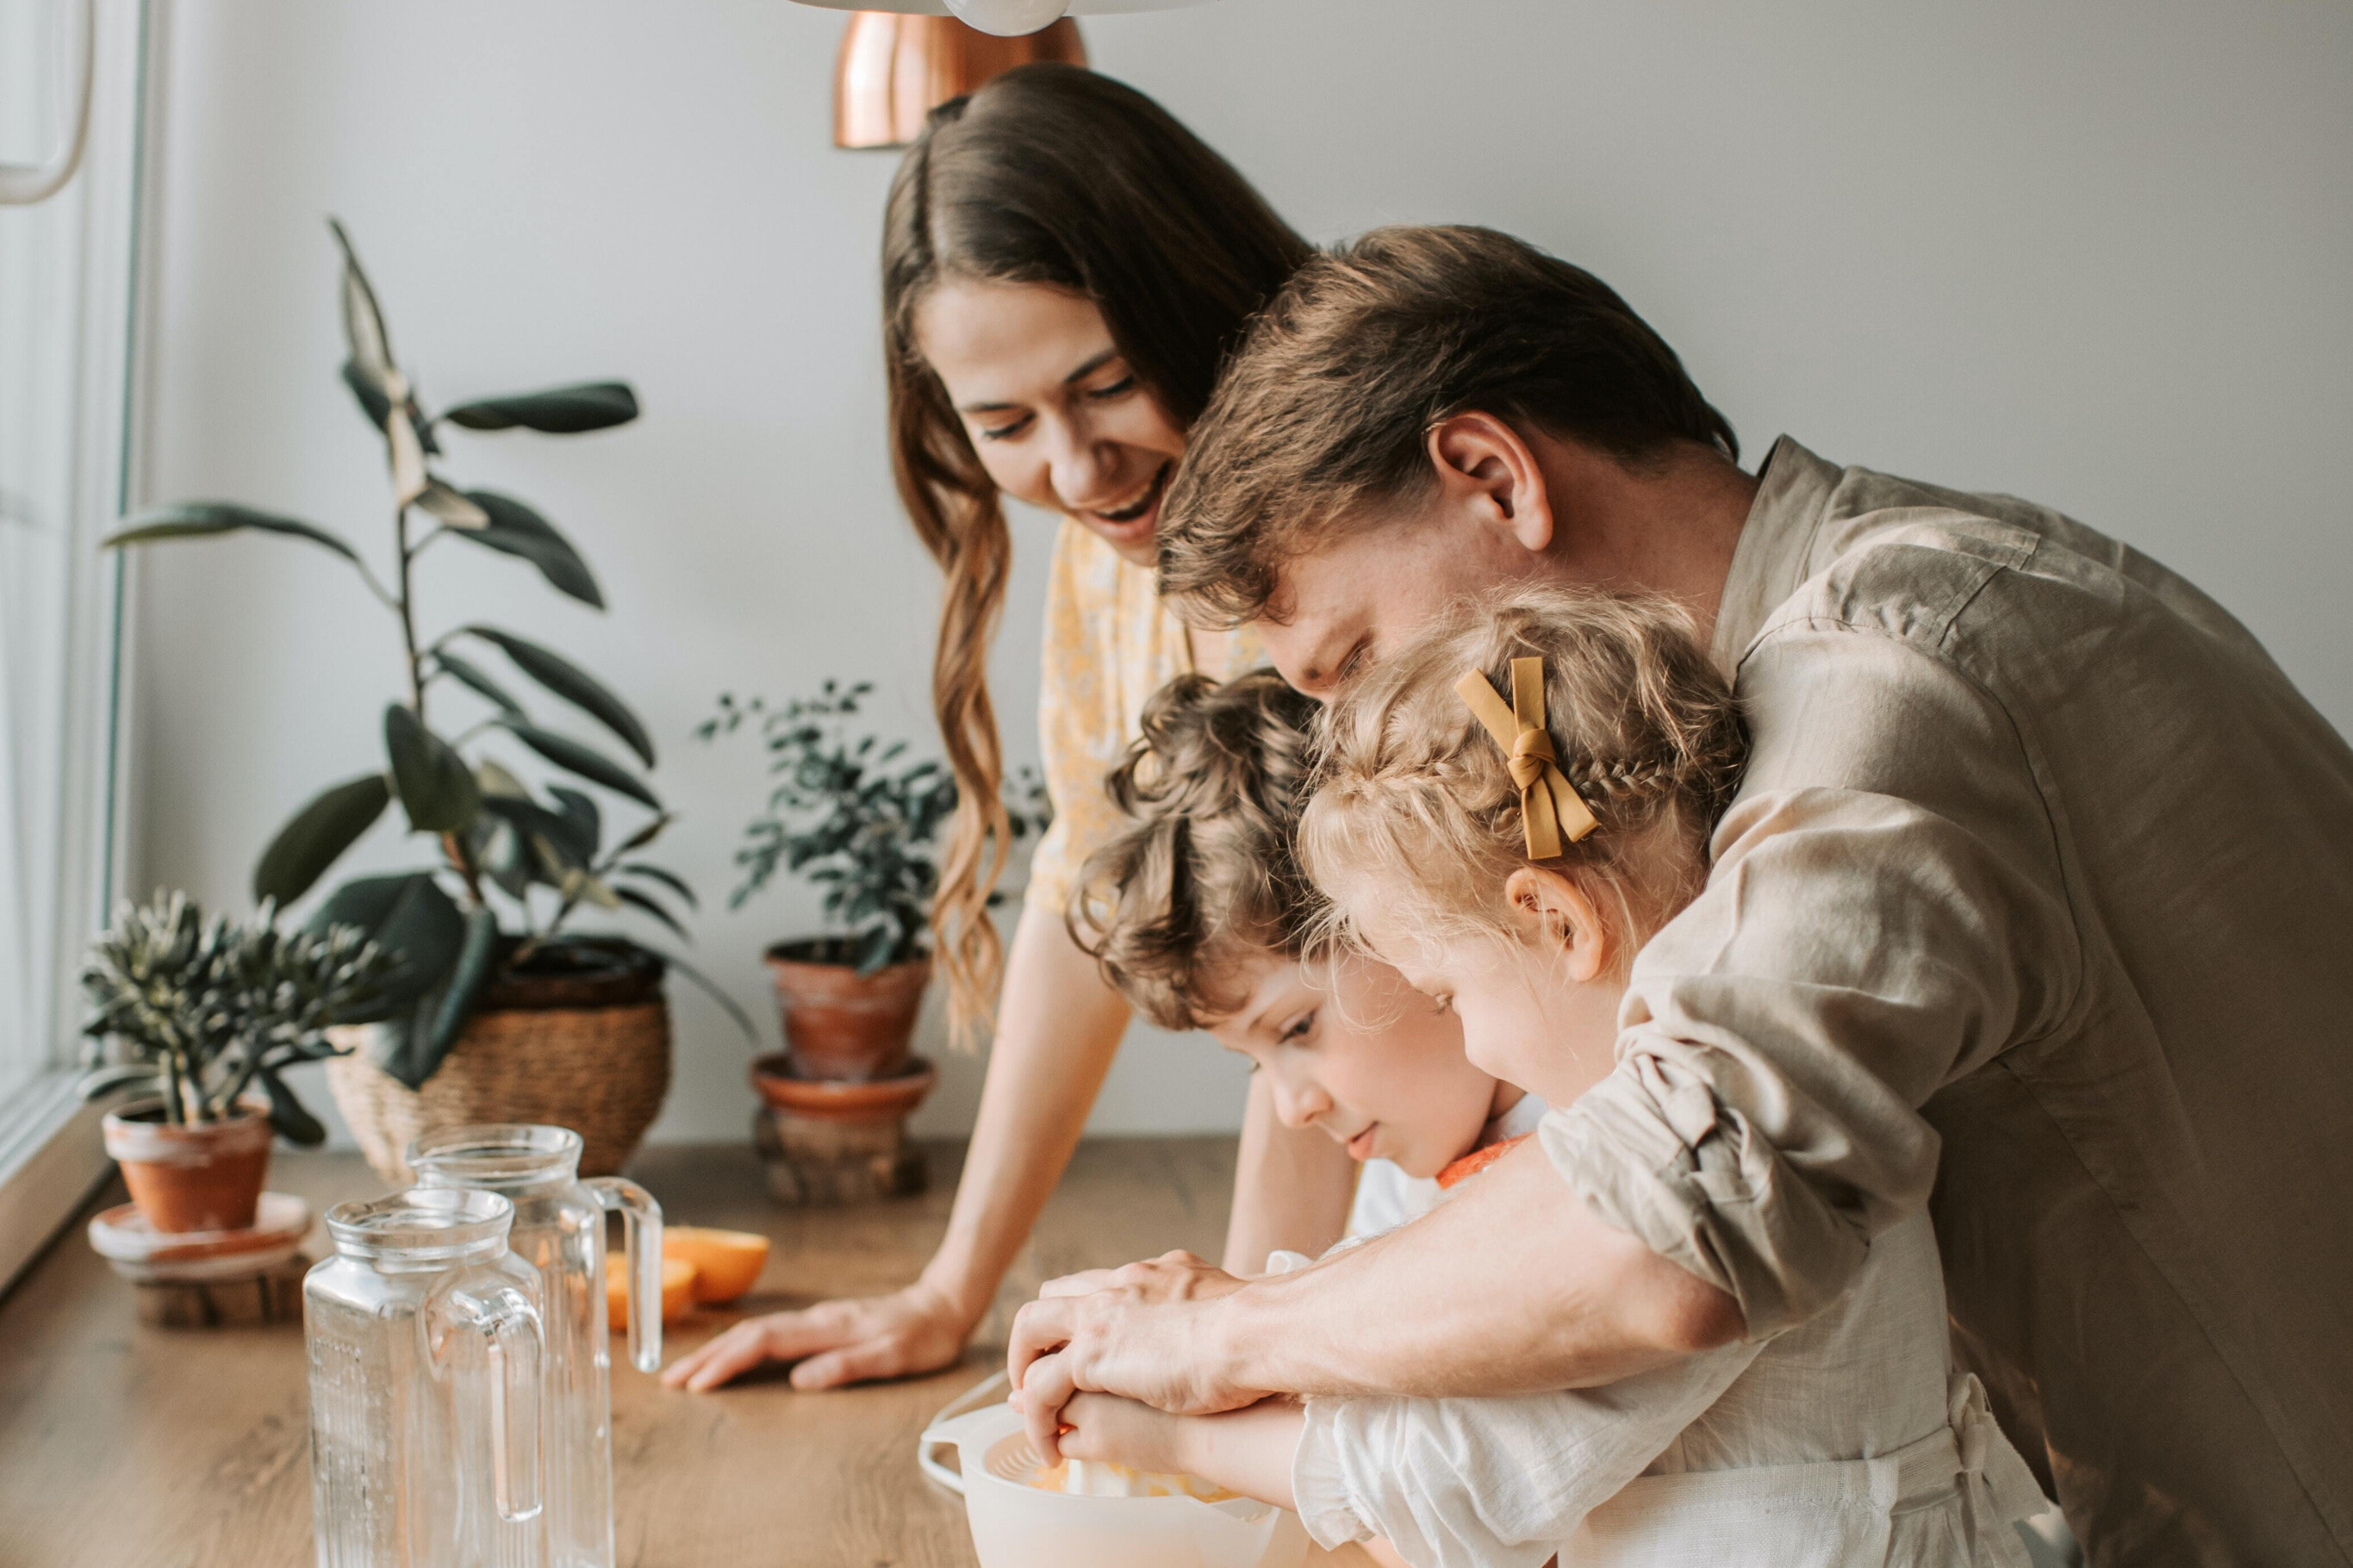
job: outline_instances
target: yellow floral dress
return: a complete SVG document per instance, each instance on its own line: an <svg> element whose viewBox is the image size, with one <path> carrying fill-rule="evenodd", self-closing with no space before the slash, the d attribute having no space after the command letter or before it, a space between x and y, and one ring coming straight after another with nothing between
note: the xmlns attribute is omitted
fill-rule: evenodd
<svg viewBox="0 0 2353 1568"><path fill-rule="evenodd" d="M1192 648L1200 649L1200 671L1223 680L1266 663L1263 648L1250 630L1191 633L1155 595L1152 572L1131 563L1082 525L1065 519L1055 540L1047 595L1039 716L1043 772L1056 815L1031 863L1025 902L1030 907L1063 913L1085 858L1116 833L1125 819L1103 789L1103 779L1139 732L1141 710L1149 697L1169 679L1196 668Z"/></svg>

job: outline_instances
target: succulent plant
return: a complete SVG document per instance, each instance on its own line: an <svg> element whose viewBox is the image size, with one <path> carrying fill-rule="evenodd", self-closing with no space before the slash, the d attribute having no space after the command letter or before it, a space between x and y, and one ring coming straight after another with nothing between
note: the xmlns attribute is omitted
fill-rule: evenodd
<svg viewBox="0 0 2353 1568"><path fill-rule="evenodd" d="M122 908L113 927L96 940L80 981L92 1007L81 1091L87 1099L134 1088L160 1096L165 1121L182 1125L217 1121L237 1115L238 1100L256 1086L267 1096L272 1127L296 1143L316 1145L325 1133L280 1077L287 1067L339 1054L323 1037L328 1025L368 1016L385 1005L398 962L354 925L332 924L322 931L279 931L274 903L266 900L249 924L219 915L207 922L199 905L182 892L158 892L151 905Z"/></svg>

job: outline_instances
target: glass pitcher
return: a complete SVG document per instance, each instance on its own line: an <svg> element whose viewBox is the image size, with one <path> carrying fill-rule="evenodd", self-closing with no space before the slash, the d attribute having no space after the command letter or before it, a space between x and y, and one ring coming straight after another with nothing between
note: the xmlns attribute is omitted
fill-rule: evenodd
<svg viewBox="0 0 2353 1568"><path fill-rule="evenodd" d="M506 1248L513 1207L491 1193L438 1191L337 1205L326 1216L336 1253L311 1268L303 1282L319 1568L545 1568L540 1456L542 1338L535 1274Z"/></svg>
<svg viewBox="0 0 2353 1568"><path fill-rule="evenodd" d="M628 1264L629 1356L640 1372L658 1371L660 1358L661 1212L646 1190L620 1177L582 1179L575 1173L583 1142L574 1131L548 1125L493 1124L445 1129L420 1136L406 1151L420 1191L470 1189L497 1193L515 1206L510 1249L538 1271L544 1334L546 1505L543 1520L548 1568L611 1568L615 1556L612 1505L609 1345L606 1282L606 1211L622 1214Z"/></svg>

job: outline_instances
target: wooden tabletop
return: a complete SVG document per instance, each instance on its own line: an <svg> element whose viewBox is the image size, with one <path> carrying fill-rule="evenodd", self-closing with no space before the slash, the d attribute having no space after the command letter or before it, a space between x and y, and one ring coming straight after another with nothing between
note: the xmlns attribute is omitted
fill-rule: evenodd
<svg viewBox="0 0 2353 1568"><path fill-rule="evenodd" d="M958 1500L923 1479L914 1462L914 1439L934 1411L998 1365L1009 1314L1048 1277L1185 1247L1213 1257L1221 1245L1234 1161L1231 1138L1094 1140L1083 1144L963 1364L931 1377L828 1394L799 1394L773 1373L709 1395L670 1391L631 1369L617 1345L613 1378L617 1560L626 1568L969 1568L975 1562ZM77 1225L0 1303L0 1568L299 1568L313 1562L305 1363L301 1326L162 1330L137 1322L132 1290L90 1252ZM649 1149L630 1168L677 1222L762 1231L777 1243L756 1290L742 1303L670 1327L666 1358L742 1317L831 1296L876 1292L911 1279L942 1233L962 1152L956 1144L929 1147L931 1187L923 1196L842 1210L791 1211L773 1204L749 1144ZM383 1190L357 1156L279 1152L269 1184L324 1206Z"/></svg>

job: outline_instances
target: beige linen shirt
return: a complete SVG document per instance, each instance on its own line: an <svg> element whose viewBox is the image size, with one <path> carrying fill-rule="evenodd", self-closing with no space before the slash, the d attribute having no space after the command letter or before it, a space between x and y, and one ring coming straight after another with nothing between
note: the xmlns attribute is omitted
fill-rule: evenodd
<svg viewBox="0 0 2353 1568"><path fill-rule="evenodd" d="M2175 574L2071 520L2013 498L1960 494L1823 461L1785 438L1771 453L1731 569L1714 647L1745 701L1756 744L1743 789L1715 834L1709 886L1634 962L1614 1073L1542 1128L1553 1163L1601 1215L1739 1300L1754 1337L1817 1313L1849 1286L1876 1235L1927 1206L1945 1258L1957 1353L1989 1384L2005 1426L2047 1473L2094 1563L2342 1563L2353 1560L2353 753L2231 616Z"/></svg>

